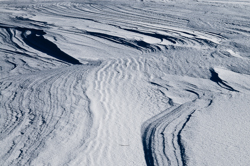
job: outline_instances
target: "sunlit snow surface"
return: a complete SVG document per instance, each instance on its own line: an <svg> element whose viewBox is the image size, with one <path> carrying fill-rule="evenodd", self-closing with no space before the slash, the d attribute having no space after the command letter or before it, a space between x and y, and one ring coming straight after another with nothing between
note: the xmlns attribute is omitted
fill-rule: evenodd
<svg viewBox="0 0 250 166"><path fill-rule="evenodd" d="M250 26L250 3L242 1L177 1L134 2L136 1L88 2L34 2L14 1L0 2L0 166L6 166L49 166L168 166L248 166L250 162Z"/></svg>

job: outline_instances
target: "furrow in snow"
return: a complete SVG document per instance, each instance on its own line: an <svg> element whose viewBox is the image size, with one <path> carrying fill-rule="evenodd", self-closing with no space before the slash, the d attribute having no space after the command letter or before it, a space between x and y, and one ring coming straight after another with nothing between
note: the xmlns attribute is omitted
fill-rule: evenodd
<svg viewBox="0 0 250 166"><path fill-rule="evenodd" d="M0 154L1 158L1 165L28 165L39 162L45 164L49 163L55 165L65 164L76 157L75 150L79 151L90 133L92 121L92 116L90 110L88 110L89 99L86 97L84 85L86 75L90 67L86 66L75 66L62 69L58 69L46 72L40 72L30 75L24 75L13 77L6 79L1 79L1 83L7 86L1 90L1 109L6 111L1 115L1 148L2 150Z"/></svg>
<svg viewBox="0 0 250 166"><path fill-rule="evenodd" d="M210 100L198 99L194 101L189 102L177 107L173 107L145 122L142 127L142 140L144 148L145 158L147 165L151 166L158 165L186 165L185 150L182 144L181 136L181 132L185 126L188 120L195 111L203 108L209 106Z"/></svg>
<svg viewBox="0 0 250 166"><path fill-rule="evenodd" d="M248 164L249 113L248 109L250 64L249 57L249 33L250 29L249 18L250 8L247 2L212 1L187 1L179 0L159 2L136 1L109 2L105 1L63 2L56 1L46 2L38 0L33 2L16 1L0 2L0 122L0 165L86 165L90 166L103 165L149 165L244 165Z"/></svg>

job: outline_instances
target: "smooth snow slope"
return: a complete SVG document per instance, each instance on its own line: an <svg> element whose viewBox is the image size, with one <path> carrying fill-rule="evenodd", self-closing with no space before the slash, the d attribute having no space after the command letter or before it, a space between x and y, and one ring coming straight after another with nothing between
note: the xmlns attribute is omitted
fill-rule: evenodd
<svg viewBox="0 0 250 166"><path fill-rule="evenodd" d="M38 1L34 2L16 1L0 2L0 145L0 165L6 166L27 165L49 165L53 166L70 165L97 166L101 165L114 166L159 166L196 166L233 165L248 166L250 162L249 156L250 118L249 102L250 92L250 39L250 4L245 1L166 1L150 1L104 1L73 1Z"/></svg>

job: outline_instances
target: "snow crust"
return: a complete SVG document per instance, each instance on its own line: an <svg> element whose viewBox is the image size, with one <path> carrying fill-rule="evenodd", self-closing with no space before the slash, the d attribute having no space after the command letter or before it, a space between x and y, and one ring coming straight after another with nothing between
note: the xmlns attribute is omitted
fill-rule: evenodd
<svg viewBox="0 0 250 166"><path fill-rule="evenodd" d="M55 166L67 165L72 166L143 166L223 166L227 165L248 166L250 151L250 111L249 107L250 99L250 46L250 5L249 1L207 0L190 1L173 0L159 1L39 1L0 1L0 150L0 166L50 165Z"/></svg>

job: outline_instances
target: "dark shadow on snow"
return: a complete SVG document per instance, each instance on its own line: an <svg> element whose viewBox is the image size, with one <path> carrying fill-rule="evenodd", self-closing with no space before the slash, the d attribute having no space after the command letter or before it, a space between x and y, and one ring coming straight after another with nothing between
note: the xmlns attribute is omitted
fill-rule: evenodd
<svg viewBox="0 0 250 166"><path fill-rule="evenodd" d="M144 155L146 162L147 166L154 166L154 160L152 148L151 146L153 142L152 143L153 139L152 141L154 133L155 132L150 132L149 130L150 126L148 127L147 127L142 136L142 141L143 145ZM149 131L150 133L149 140L146 139L148 134Z"/></svg>
<svg viewBox="0 0 250 166"><path fill-rule="evenodd" d="M45 36L42 36L46 34L43 30L39 30L22 28L15 28L23 33L21 35L22 37L24 42L29 46L37 50L47 54L53 57L66 62L73 64L81 64L78 60L72 57L61 50L57 47L57 45L50 41L43 37ZM29 34L27 33L28 31L29 33Z"/></svg>
<svg viewBox="0 0 250 166"><path fill-rule="evenodd" d="M217 83L219 86L228 90L231 91L240 92L236 90L230 86L225 83L228 83L220 78L219 77L218 73L215 72L214 69L210 68L211 75L210 80Z"/></svg>
<svg viewBox="0 0 250 166"><path fill-rule="evenodd" d="M140 40L132 40L120 37L107 34L103 33L95 32L85 31L84 33L88 35L94 36L100 38L113 42L119 44L136 49L142 51L150 50L152 52L156 52L157 50L161 50L161 48L159 47L148 43Z"/></svg>

